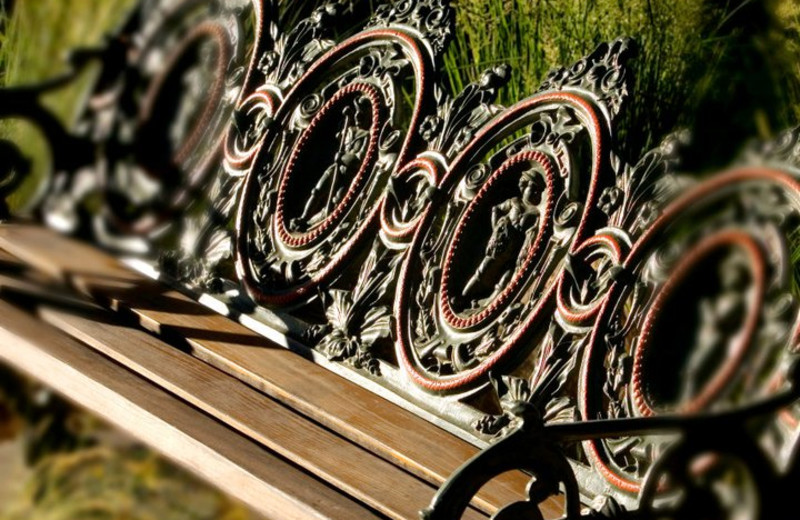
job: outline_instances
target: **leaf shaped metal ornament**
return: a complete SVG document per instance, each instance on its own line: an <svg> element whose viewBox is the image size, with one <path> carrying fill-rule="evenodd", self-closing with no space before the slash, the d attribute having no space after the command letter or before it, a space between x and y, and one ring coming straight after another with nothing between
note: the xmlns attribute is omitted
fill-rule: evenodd
<svg viewBox="0 0 800 520"><path fill-rule="evenodd" d="M511 75L508 66L494 65L459 93L449 91L441 73L442 58L454 31L454 11L446 0L385 1L364 21L367 3L339 0L308 7L310 16L288 27L279 1L214 0L209 2L145 0L105 48L75 53L70 74L34 88L0 89L3 117L22 115L38 122L52 146L55 174L34 210L47 224L142 258L158 276L259 331L287 335L286 344L327 367L426 417L484 450L448 479L423 517L459 519L483 484L507 471L522 469L534 476L522 501L498 509L493 519L540 518L558 494L563 518L689 518L698 499L715 511L727 511L736 497L758 496L741 502L761 517L778 517L799 476L800 305L794 289L796 230L800 223L800 130L790 130L771 143L752 145L732 168L716 175L681 175L680 155L689 134L681 131L631 165L618 154L616 124L633 96L628 63L636 49L626 37L606 43L572 65L553 69L537 92L507 108L495 102ZM93 60L102 68L74 131L63 128L41 103L42 95L71 82ZM30 168L13 147L0 142L9 160L0 175L0 195L10 195ZM585 497L598 498L596 511L585 512ZM754 494L739 492L749 477Z"/></svg>

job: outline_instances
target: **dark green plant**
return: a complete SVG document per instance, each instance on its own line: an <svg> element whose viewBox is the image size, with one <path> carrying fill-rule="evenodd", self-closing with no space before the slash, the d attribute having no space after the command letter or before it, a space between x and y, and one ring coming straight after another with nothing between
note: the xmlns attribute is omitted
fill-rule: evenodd
<svg viewBox="0 0 800 520"><path fill-rule="evenodd" d="M457 90L479 77L482 70L501 61L513 65L512 79L499 98L507 105L533 93L551 67L572 63L600 43L624 35L636 38L640 55L631 63L635 78L632 101L619 126L619 148L631 161L681 127L693 129L696 155L686 165L698 170L725 165L748 138L765 137L795 123L796 107L800 105L800 74L795 60L789 59L796 50L787 46L792 40L783 34L788 26L798 27L796 7L791 15L786 8L751 0L474 0L455 0L458 18L457 37L445 60L449 83Z"/></svg>

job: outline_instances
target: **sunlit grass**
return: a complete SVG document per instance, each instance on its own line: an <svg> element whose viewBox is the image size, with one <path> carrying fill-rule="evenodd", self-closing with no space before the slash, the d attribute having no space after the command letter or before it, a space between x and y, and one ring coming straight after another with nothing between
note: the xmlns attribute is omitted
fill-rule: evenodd
<svg viewBox="0 0 800 520"><path fill-rule="evenodd" d="M48 1L16 1L10 17L3 10L2 14L5 31L0 42L0 85L4 87L35 84L67 71L66 56L68 51L78 47L99 45L105 35L121 21L134 0L70 0ZM48 146L35 127L15 121L0 121L0 138L9 139L18 145L26 156L33 164L32 182L27 182L10 200L12 208L19 208L30 199L40 180L49 174L50 163ZM71 126L81 107L81 100L92 80L93 73L90 69L77 81L45 98L44 103L67 127Z"/></svg>
<svg viewBox="0 0 800 520"><path fill-rule="evenodd" d="M679 127L695 128L695 141L703 156L694 158L694 168L723 167L737 151L744 140L751 137L768 137L787 126L796 124L800 79L798 39L785 37L790 27L798 28L798 6L786 1L775 1L770 4L748 0L477 0L454 0L458 18L457 37L445 60L449 83L457 90L477 78L482 70L500 61L513 65L513 77L500 99L506 105L532 94L552 67L570 64L594 49L598 43L622 36L634 37L640 52L631 64L635 80L632 101L619 126L619 147L632 161Z"/></svg>
<svg viewBox="0 0 800 520"><path fill-rule="evenodd" d="M456 92L479 77L482 71L498 62L513 65L511 83L500 93L500 101L507 106L532 94L552 67L569 65L602 43L624 35L635 38L640 54L630 63L635 80L631 102L618 125L618 148L632 162L673 132L686 127L694 131L694 147L687 152L687 168L692 171L705 171L728 165L748 138L769 138L800 121L800 4L791 0L450 0L457 13L456 35L444 59L444 79ZM324 0L283 0L282 5L286 12L306 13ZM375 6L379 0L360 0Z"/></svg>
<svg viewBox="0 0 800 520"><path fill-rule="evenodd" d="M123 18L134 0L59 0L58 2L40 1L17 1L7 26L0 49L0 64L2 72L0 80L4 86L30 84L47 79L67 70L65 59L69 51L78 47L99 45L103 39ZM69 122L75 115L76 105L86 88L86 81L65 89L47 100L50 108L63 120Z"/></svg>

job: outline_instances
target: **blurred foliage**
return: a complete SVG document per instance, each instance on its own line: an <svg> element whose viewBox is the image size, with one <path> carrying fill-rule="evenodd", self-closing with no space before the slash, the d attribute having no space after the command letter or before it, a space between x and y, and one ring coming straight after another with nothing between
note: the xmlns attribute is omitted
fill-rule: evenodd
<svg viewBox="0 0 800 520"><path fill-rule="evenodd" d="M68 52L76 47L99 45L112 28L120 24L135 0L60 0L56 2L34 0L16 2L10 16L3 10L3 26L5 30L0 41L0 86L28 84L47 79L67 70L65 58ZM91 79L91 75L45 100L48 106L59 118L68 123L75 117L80 105L79 101L85 94L88 83Z"/></svg>
<svg viewBox="0 0 800 520"><path fill-rule="evenodd" d="M769 37L771 46L776 51L774 56L769 59L776 60L777 65L772 68L773 75L777 76L784 93L783 97L788 101L788 111L795 126L800 118L800 3L795 0L770 0L767 5L768 11L772 14L773 24Z"/></svg>
<svg viewBox="0 0 800 520"><path fill-rule="evenodd" d="M0 503L0 520L87 520L92 519L151 520L246 520L252 517L249 510L146 449L135 445L113 433L101 422L54 394L47 388L0 365L0 444L21 436L26 463L33 468L22 493L6 504ZM9 478L9 474L1 474L0 486L4 485L3 478Z"/></svg>
<svg viewBox="0 0 800 520"><path fill-rule="evenodd" d="M0 520L99 520L103 519L172 520L247 520L250 516L248 511L142 448L112 449L99 447L79 451L72 454L46 457L37 465L23 495L11 503L0 507Z"/></svg>
<svg viewBox="0 0 800 520"><path fill-rule="evenodd" d="M458 22L454 41L444 59L445 79L455 93L494 64L504 62L513 65L513 78L501 95L501 102L509 105L533 93L550 68L570 64L602 42L625 34L638 40L639 55L632 63L635 82L629 106L618 129L618 148L631 161L669 134L681 128L691 128L695 138L686 167L698 171L726 165L750 137L768 138L785 127L796 125L800 114L800 3L793 0L453 0ZM93 447L93 422L41 388L0 367L0 441L16 435L25 435L28 461L37 467L26 496L0 513L0 520L114 518L218 518L230 520L243 518L244 512L144 451L129 449L122 452ZM40 81L63 71L64 55L71 48L100 43L103 35L119 23L135 0L32 0L22 1L0 0L0 5L15 6L10 17L0 8L0 87ZM38 177L49 168L46 145L32 126L1 122L0 139L12 137L34 161ZM46 104L69 126L92 78L92 70L77 83L47 98ZM300 19L325 0L281 0L282 18L288 24ZM363 10L369 10L378 0L355 0Z"/></svg>
<svg viewBox="0 0 800 520"><path fill-rule="evenodd" d="M48 79L66 71L66 54L76 47L98 45L109 30L121 22L135 0L64 0L52 1L30 0L7 4L8 0L0 0L3 7L0 11L0 87L30 84ZM49 147L36 127L26 121L0 121L0 139L13 140L32 164L33 176L8 201L14 210L19 210L31 202L42 180L46 179L51 169ZM45 105L67 126L71 125L80 110L82 100L97 71L91 67L78 81L44 98ZM12 5L12 11L5 10Z"/></svg>
<svg viewBox="0 0 800 520"><path fill-rule="evenodd" d="M23 436L25 451L25 461L33 466L46 456L55 453L69 452L95 444L93 433L98 428L98 423L55 395L45 387L13 372L7 367L0 365L0 443L18 436Z"/></svg>

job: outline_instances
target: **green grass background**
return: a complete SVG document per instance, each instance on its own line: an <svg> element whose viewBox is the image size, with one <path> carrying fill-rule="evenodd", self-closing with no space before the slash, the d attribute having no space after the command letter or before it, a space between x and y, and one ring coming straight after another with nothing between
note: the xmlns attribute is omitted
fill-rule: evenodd
<svg viewBox="0 0 800 520"><path fill-rule="evenodd" d="M687 157L686 168L699 173L727 165L749 138L767 139L800 120L800 3L793 0L453 0L458 20L456 37L444 59L444 78L455 92L478 78L482 70L502 61L513 66L513 78L501 95L501 102L509 105L531 94L552 67L569 64L592 50L598 43L624 35L635 37L639 45L639 55L632 63L635 84L631 103L618 128L619 149L631 162L674 130L689 127L695 136ZM108 30L119 24L134 0L17 0L12 16L0 15L0 86L27 84L51 77L64 70L62 59L69 48L97 44ZM119 484L125 489L109 491L125 497L135 480L166 472L171 483L174 475L146 456L92 451L82 458L45 462L37 471L33 489L38 490L48 482L67 482L63 474L73 474L77 483L84 479L76 468L87 467L90 475L110 471L123 473L128 465L131 482ZM31 125L0 121L0 138L12 138L34 160L39 177L48 169L46 145ZM81 99L92 78L91 72L74 85L47 97L46 104L69 126L74 119ZM77 518L68 511L80 511L81 503L67 504L72 510L44 510L32 500L35 494L22 497L8 517ZM284 0L286 19L297 19L322 0ZM181 518L160 513L158 518ZM15 203L20 207L24 194ZM233 517L242 513L234 508Z"/></svg>
<svg viewBox="0 0 800 520"><path fill-rule="evenodd" d="M30 84L50 78L67 71L65 59L67 52L75 47L97 45L108 31L119 23L133 4L134 0L16 0L10 14L5 9L5 0L0 0L3 8L0 12L0 23L3 29L0 33L0 86L12 86ZM46 141L34 125L21 120L0 120L0 139L9 139L18 145L24 154L32 163L32 176L9 200L12 210L23 209L31 200L39 185L50 173L50 154ZM78 81L44 98L43 102L69 128L80 110L80 102L96 73L96 69L89 68Z"/></svg>
<svg viewBox="0 0 800 520"><path fill-rule="evenodd" d="M624 35L637 39L639 55L631 64L635 83L631 102L618 127L618 148L629 161L634 161L672 132L686 127L693 131L693 145L687 150L686 169L698 172L724 167L737 155L746 141L754 138L767 139L800 121L800 3L795 0L451 0L457 15L456 35L444 60L444 76L454 92L478 78L483 70L497 63L512 64L512 79L499 98L507 106L533 93L551 68L570 64L593 50L597 44ZM290 0L291 12L306 13L322 0ZM374 5L378 0L359 0Z"/></svg>
<svg viewBox="0 0 800 520"><path fill-rule="evenodd" d="M445 58L443 75L455 91L477 78L482 70L500 61L513 65L513 79L501 95L501 102L508 105L532 93L552 66L569 64L590 51L599 43L625 34L639 41L639 55L632 64L635 81L632 100L619 127L619 149L631 161L679 127L693 129L696 154L690 154L688 168L700 170L724 166L739 150L743 142L754 137L769 138L782 129L796 124L800 115L800 4L794 0L451 0L457 12L457 35ZM24 84L50 77L60 69L64 53L75 46L97 44L108 29L118 24L133 0L61 0L57 1L19 0L0 40L0 85ZM73 116L90 77L48 99L48 104L68 125ZM284 0L283 9L291 20L320 4L322 0ZM0 127L0 137L19 131L6 125ZM28 129L16 140L32 141L33 130ZM371 5L377 0L356 0Z"/></svg>
<svg viewBox="0 0 800 520"><path fill-rule="evenodd" d="M68 51L78 46L97 45L108 31L117 25L134 2L130 0L61 0L57 1L41 0L16 0L11 18L4 21L5 31L0 37L0 78L3 85L18 85L44 80L66 70L64 59ZM71 121L77 109L77 103L86 88L87 79L48 99L48 106L65 122Z"/></svg>
<svg viewBox="0 0 800 520"><path fill-rule="evenodd" d="M637 39L640 55L631 63L635 80L632 99L620 126L619 149L632 161L681 126L693 129L697 156L689 168L702 169L724 166L746 138L767 137L796 122L800 97L797 52L798 7L794 1L706 0L458 0L458 36L445 61L450 82L456 88L475 78L481 69L500 60L513 65L514 77L501 99L509 104L530 94L552 66L570 64L602 42L624 35Z"/></svg>

